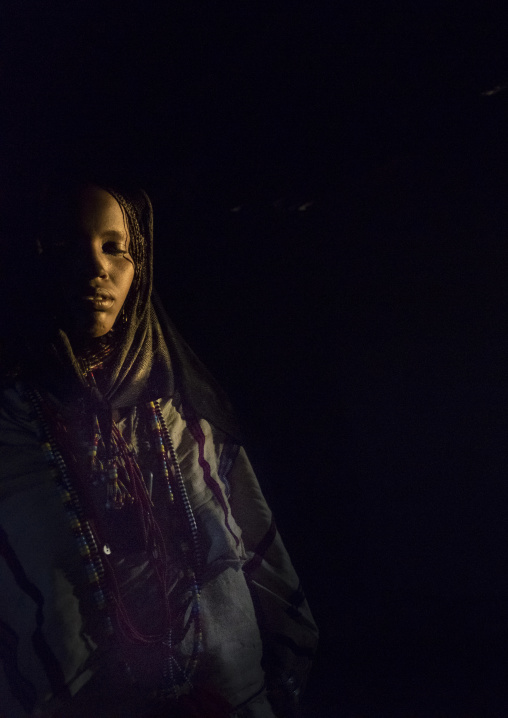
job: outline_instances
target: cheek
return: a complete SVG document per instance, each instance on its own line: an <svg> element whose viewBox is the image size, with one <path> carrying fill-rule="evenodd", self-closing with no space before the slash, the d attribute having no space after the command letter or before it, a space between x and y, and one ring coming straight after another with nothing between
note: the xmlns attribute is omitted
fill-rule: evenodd
<svg viewBox="0 0 508 718"><path fill-rule="evenodd" d="M134 266L129 264L129 268L124 271L119 282L119 288L122 300L123 302L126 299L133 282L135 274Z"/></svg>

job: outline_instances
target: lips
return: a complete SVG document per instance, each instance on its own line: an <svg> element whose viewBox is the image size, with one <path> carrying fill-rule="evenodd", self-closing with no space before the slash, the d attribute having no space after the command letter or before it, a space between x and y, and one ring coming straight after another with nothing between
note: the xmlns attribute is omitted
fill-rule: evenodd
<svg viewBox="0 0 508 718"><path fill-rule="evenodd" d="M108 292L104 291L99 291L92 295L86 295L81 298L84 303L95 311L105 311L109 309L113 306L115 300L113 296Z"/></svg>

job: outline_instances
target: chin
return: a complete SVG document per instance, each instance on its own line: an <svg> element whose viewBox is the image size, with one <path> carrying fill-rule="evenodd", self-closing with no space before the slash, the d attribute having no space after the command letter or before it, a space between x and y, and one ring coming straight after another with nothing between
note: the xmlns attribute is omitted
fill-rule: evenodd
<svg viewBox="0 0 508 718"><path fill-rule="evenodd" d="M103 324L105 323L90 323L88 326L84 325L85 326L78 327L74 325L72 334L77 335L81 335L82 338L86 339L92 339L99 338L107 334L111 329L114 323Z"/></svg>
<svg viewBox="0 0 508 718"><path fill-rule="evenodd" d="M99 328L93 328L86 332L87 336L91 338L99 338L106 335L111 329L113 327L101 327Z"/></svg>
<svg viewBox="0 0 508 718"><path fill-rule="evenodd" d="M109 315L102 317L91 314L76 314L66 318L61 323L62 328L73 338L78 341L84 341L92 339L97 339L107 334L111 331L115 323L116 317Z"/></svg>

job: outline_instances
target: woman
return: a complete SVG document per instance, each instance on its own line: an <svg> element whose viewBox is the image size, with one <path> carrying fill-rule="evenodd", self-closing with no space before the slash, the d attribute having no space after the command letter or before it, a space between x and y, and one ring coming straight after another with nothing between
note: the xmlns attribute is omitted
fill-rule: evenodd
<svg viewBox="0 0 508 718"><path fill-rule="evenodd" d="M0 675L0 717L28 716L125 718L137 716L269 717L295 715L318 635L297 578L237 434L230 408L218 387L173 328L152 291L152 208L145 193L80 182L67 182L45 192L37 219L37 276L44 282L35 302L25 303L31 318L29 326L16 320L3 350L3 386L0 415L0 648L4 671ZM18 313L23 314L24 291L19 294Z"/></svg>

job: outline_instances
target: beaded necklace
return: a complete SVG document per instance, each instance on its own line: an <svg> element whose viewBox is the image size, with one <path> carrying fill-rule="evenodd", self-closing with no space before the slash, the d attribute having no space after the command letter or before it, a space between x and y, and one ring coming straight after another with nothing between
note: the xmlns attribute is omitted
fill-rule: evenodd
<svg viewBox="0 0 508 718"><path fill-rule="evenodd" d="M160 587L163 604L162 630L147 634L138 630L128 613L122 600L114 572L108 559L111 549L100 540L95 520L90 519L85 510L87 494L91 486L82 486L83 478L68 468L72 451L65 445L67 433L48 398L35 389L29 389L26 394L34 407L42 429L42 446L46 460L51 468L85 567L96 607L104 617L104 628L106 635L111 636L116 628L129 643L162 647L162 682L157 694L163 697L177 698L188 687L192 688L191 678L195 672L203 646L200 610L200 581L202 559L197 526L173 443L164 419L159 400L150 402L144 407L158 455L159 472L166 488L168 511L177 513L182 517L186 535L179 546L184 559L189 598L183 611L178 612L176 620L182 620L190 604L190 614L176 645L173 639L175 628L175 618L171 616L168 598L168 558L163 535L154 516L151 496L132 450L127 446L116 423L112 423L110 452L106 451L106 462L99 455L105 447L97 416L93 418L93 437L88 448L88 484L98 479L106 484L106 511L117 512L132 504L141 520L142 531L148 557L154 569ZM192 626L194 630L191 654L184 665L178 660L176 648ZM93 385L95 380L91 371L88 378Z"/></svg>
<svg viewBox="0 0 508 718"><path fill-rule="evenodd" d="M200 612L200 581L202 566L202 558L197 526L185 486L184 480L171 437L164 420L161 409L159 400L148 403L154 418L154 429L160 438L159 442L161 458L167 470L164 476L169 476L170 468L173 468L176 486L190 532L191 546L183 543L181 547L184 555L191 554L190 558L194 560L195 569L192 568L192 562L189 562L189 577L191 582L192 606L186 633L192 621L194 625L194 638L192 651L187 672L187 681L189 682L197 667L199 656L203 647L203 637ZM164 677L169 680L169 686L174 685L173 665L176 663L172 652L171 637L171 628L164 644L166 650L165 669Z"/></svg>
<svg viewBox="0 0 508 718"><path fill-rule="evenodd" d="M42 449L46 460L50 467L58 489L68 520L71 530L77 542L79 552L84 564L86 573L92 589L93 598L97 609L104 614L104 627L108 635L113 634L113 627L110 616L104 613L111 596L106 586L104 566L95 536L90 523L85 516L77 493L72 481L61 451L51 431L44 407L44 402L41 394L35 389L26 389L27 396L34 408L42 430Z"/></svg>
<svg viewBox="0 0 508 718"><path fill-rule="evenodd" d="M94 349L87 347L83 348L81 352L75 356L81 371L82 375L86 377L89 373L98 368L102 367L105 362L113 353L115 349L115 339L114 328L108 334L95 340L95 345Z"/></svg>

